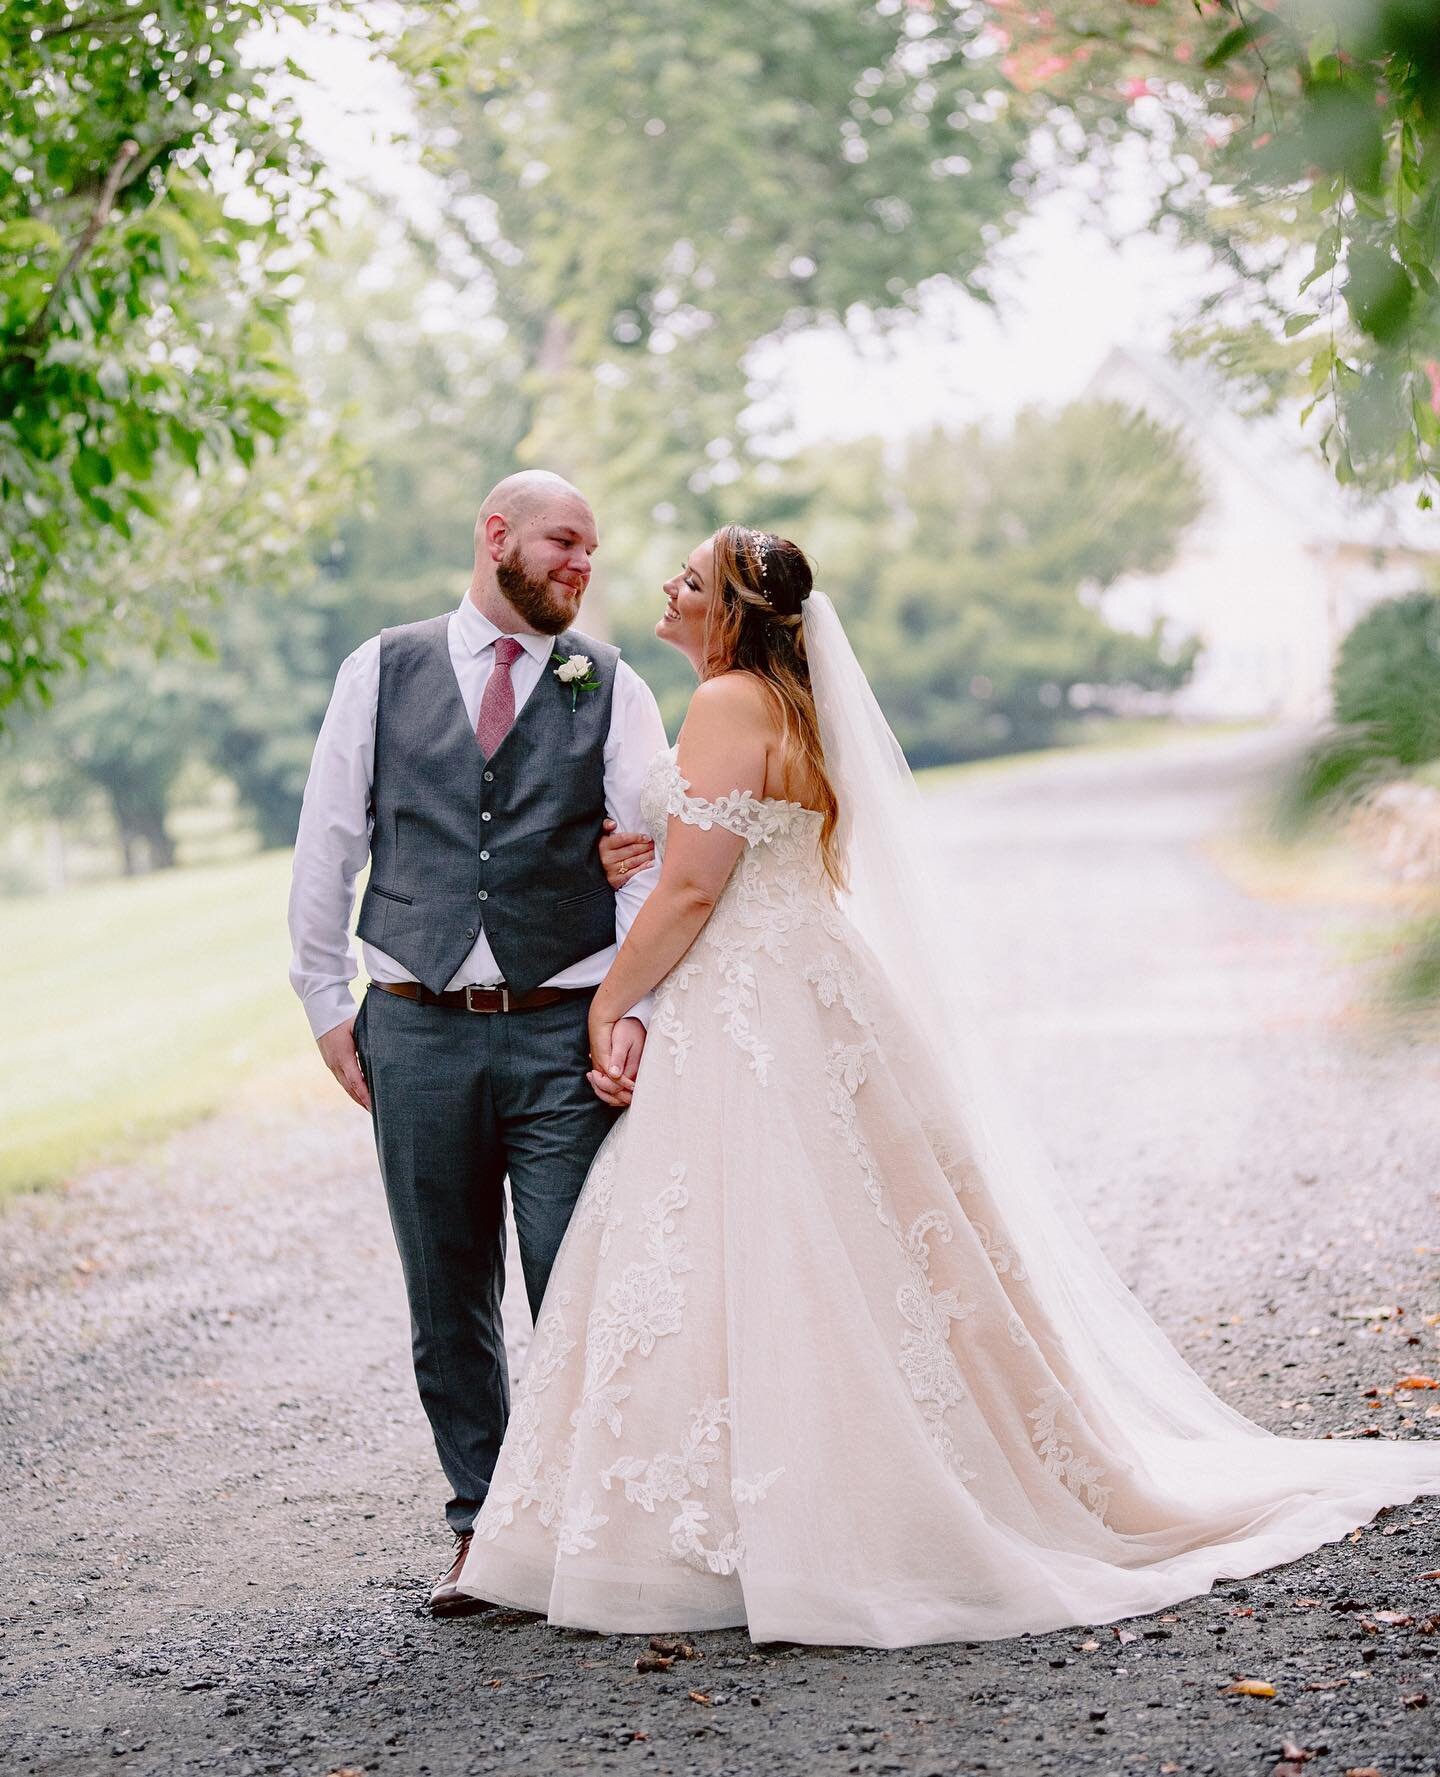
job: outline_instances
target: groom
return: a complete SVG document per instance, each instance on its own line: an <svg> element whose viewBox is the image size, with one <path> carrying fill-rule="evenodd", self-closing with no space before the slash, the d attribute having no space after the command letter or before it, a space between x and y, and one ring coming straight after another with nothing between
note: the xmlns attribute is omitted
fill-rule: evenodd
<svg viewBox="0 0 1440 1777"><path fill-rule="evenodd" d="M586 1082L588 1003L659 871L652 864L612 892L596 852L604 818L637 829L642 775L667 741L653 694L612 648L573 630L599 538L587 500L560 476L532 470L505 478L489 493L476 522L473 578L455 611L381 632L343 662L312 760L297 837L289 909L293 982L325 1062L355 1103L371 1111L381 1171L410 1304L415 1375L452 1495L446 1517L457 1541L452 1566L429 1597L437 1616L487 1608L455 1587L504 1432L510 1398L501 1319L507 1173L530 1312L537 1314L552 1264L592 1157L632 1085L645 1035L642 1005L616 1028L614 1056L623 1076L603 1103ZM355 881L368 859L372 868L357 927L370 984L356 1013L348 986L356 971L348 936Z"/></svg>

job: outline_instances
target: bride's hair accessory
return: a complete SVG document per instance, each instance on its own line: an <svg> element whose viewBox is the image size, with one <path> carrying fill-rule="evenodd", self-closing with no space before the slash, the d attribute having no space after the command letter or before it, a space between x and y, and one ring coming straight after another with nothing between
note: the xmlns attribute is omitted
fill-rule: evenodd
<svg viewBox="0 0 1440 1777"><path fill-rule="evenodd" d="M787 539L752 527L736 525L731 528L737 546L735 553L737 561L752 570L756 584L745 588L758 594L776 616L798 617L811 588L812 573L808 560L798 546Z"/></svg>

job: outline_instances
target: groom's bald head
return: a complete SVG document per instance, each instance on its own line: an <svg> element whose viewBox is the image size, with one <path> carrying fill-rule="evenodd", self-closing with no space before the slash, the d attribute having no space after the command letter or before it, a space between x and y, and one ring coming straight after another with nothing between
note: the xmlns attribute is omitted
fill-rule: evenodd
<svg viewBox="0 0 1440 1777"><path fill-rule="evenodd" d="M487 494L476 519L475 542L477 555L485 544L488 521L497 517L504 520L508 531L518 536L535 527L537 519L542 526L552 514L563 517L586 519L594 548L595 520L588 501L572 483L554 472L536 469L516 472L502 479Z"/></svg>
<svg viewBox="0 0 1440 1777"><path fill-rule="evenodd" d="M475 562L470 591L473 603L507 629L506 612L517 617L525 628L554 635L574 621L590 577L591 556L599 541L593 510L581 492L564 477L546 470L525 470L506 477L489 490L474 525Z"/></svg>

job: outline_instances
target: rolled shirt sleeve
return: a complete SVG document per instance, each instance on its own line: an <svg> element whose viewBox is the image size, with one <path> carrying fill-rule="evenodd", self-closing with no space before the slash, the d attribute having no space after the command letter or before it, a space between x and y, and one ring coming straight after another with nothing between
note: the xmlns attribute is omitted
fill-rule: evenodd
<svg viewBox="0 0 1440 1777"><path fill-rule="evenodd" d="M349 1019L355 1011L350 985L358 970L349 935L356 881L368 862L372 821L371 800L379 678L379 637L365 642L342 663L313 754L296 839L287 914L293 954L288 977L304 1007L313 1035L317 1038Z"/></svg>

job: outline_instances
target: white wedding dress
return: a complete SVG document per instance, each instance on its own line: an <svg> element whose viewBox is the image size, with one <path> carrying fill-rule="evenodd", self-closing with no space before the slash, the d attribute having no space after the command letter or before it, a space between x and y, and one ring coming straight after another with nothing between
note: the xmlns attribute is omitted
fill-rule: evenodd
<svg viewBox="0 0 1440 1777"><path fill-rule="evenodd" d="M999 1637L1149 1612L1338 1539L1380 1509L1440 1489L1440 1443L1351 1444L1274 1438L1210 1394L1112 1274L1096 1327L1032 1272L1007 1220L1006 1179L994 1177L901 993L832 898L822 866L817 812L739 791L713 802L693 797L670 752L654 762L643 802L646 823L662 846L668 817L738 833L747 844L704 930L658 990L633 1102L599 1149L557 1261L461 1583L466 1591L573 1626L625 1633L747 1625L753 1639L881 1646Z"/></svg>

